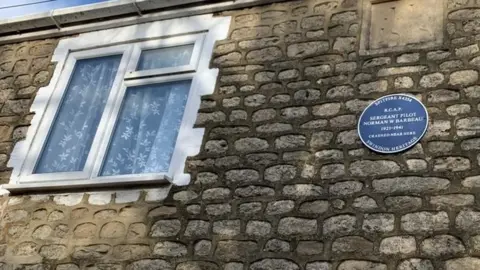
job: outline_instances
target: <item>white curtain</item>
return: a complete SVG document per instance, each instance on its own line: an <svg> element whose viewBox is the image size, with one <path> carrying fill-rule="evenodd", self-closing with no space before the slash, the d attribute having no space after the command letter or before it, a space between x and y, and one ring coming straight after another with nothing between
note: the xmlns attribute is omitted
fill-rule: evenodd
<svg viewBox="0 0 480 270"><path fill-rule="evenodd" d="M83 170L86 160L109 94L121 60L121 55L111 56L79 60L76 64L55 119L39 159L36 165L34 173L69 172Z"/></svg>
<svg viewBox="0 0 480 270"><path fill-rule="evenodd" d="M173 82L127 88L121 111L118 117L114 133L110 143L100 175L105 176L129 174L168 172L170 162L183 115L190 87L191 81L179 81Z"/></svg>

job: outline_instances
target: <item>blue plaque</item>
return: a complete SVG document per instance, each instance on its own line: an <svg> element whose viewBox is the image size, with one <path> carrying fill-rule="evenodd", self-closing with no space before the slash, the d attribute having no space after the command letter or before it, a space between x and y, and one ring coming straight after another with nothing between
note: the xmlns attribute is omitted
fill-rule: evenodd
<svg viewBox="0 0 480 270"><path fill-rule="evenodd" d="M394 94L379 98L373 102L364 110L359 119L358 126L358 132L361 140L367 147L376 152L385 153L395 153L403 151L415 145L424 135L428 126L428 113L426 108L419 100L412 96L404 94Z"/></svg>

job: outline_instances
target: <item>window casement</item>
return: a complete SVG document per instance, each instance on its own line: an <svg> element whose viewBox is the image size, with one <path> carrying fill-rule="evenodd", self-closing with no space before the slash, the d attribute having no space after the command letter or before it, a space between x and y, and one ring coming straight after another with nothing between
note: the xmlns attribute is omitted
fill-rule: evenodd
<svg viewBox="0 0 480 270"><path fill-rule="evenodd" d="M52 61L59 61L50 85L40 90L31 109L36 113L28 132L26 140L18 143L15 148L9 165L14 168L10 184L6 188L77 186L81 187L139 183L153 183L167 179L181 185L189 182L189 175L184 173L186 157L198 153L203 135L203 129L193 129L201 95L212 93L217 71L208 67L215 40L226 38L229 22L228 18L215 18L210 15L198 16L137 25L83 34L78 37L62 40L55 52Z"/></svg>

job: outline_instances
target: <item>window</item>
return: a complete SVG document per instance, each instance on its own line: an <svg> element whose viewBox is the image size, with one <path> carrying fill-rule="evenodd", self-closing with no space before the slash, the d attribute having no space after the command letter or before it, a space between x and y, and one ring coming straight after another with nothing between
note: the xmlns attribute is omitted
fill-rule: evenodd
<svg viewBox="0 0 480 270"><path fill-rule="evenodd" d="M203 135L203 130L193 129L201 95L213 92L213 84L204 84L202 80L216 77L216 71L207 68L215 39L225 38L229 20L215 19L224 22L222 27L212 25L200 32L193 29L191 33L184 27L177 31L187 31L176 36L167 38L146 34L140 35L128 27L85 34L60 44L55 53L63 55L64 63L59 62L52 81L47 89L42 89L36 99L37 113L28 132L26 141L14 149L14 153L20 160L11 161L14 171L11 184L56 185L62 184L85 185L103 183L142 182L169 179L181 184L188 182L188 176L183 173L186 156L197 154ZM97 37L118 34L120 29L127 32L116 42L100 41L91 43L92 34ZM173 20L142 25L146 29L161 28ZM193 19L203 21L207 16L199 16L186 19L176 19L178 24ZM48 105L38 104L48 96ZM143 31L157 34L163 31ZM22 160L21 153L26 154Z"/></svg>

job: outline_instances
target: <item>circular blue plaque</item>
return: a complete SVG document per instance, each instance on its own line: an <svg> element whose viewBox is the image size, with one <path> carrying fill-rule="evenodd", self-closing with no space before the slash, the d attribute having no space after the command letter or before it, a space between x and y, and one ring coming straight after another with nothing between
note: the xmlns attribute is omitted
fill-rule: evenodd
<svg viewBox="0 0 480 270"><path fill-rule="evenodd" d="M373 102L364 110L359 119L358 126L358 132L361 140L367 147L376 152L383 153L395 153L403 151L415 145L424 135L428 126L428 113L426 108L419 100L412 96L404 94L394 94L379 98Z"/></svg>

